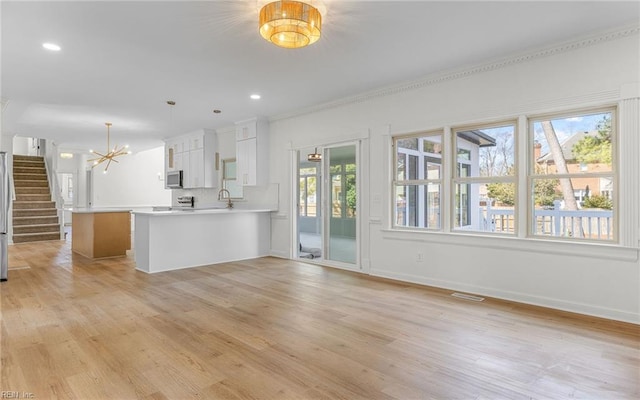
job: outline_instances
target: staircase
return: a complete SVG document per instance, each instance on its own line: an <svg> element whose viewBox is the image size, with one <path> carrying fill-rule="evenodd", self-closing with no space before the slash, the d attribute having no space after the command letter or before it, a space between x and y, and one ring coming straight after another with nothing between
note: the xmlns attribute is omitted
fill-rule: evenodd
<svg viewBox="0 0 640 400"><path fill-rule="evenodd" d="M55 202L51 201L51 194L49 186L43 157L13 155L13 176L16 198L13 202L13 243L19 243L50 240L60 240L60 226Z"/></svg>

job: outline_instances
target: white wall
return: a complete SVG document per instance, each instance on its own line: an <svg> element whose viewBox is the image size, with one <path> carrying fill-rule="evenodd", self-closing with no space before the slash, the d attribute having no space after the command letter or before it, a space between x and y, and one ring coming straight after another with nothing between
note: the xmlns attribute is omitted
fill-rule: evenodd
<svg viewBox="0 0 640 400"><path fill-rule="evenodd" d="M105 163L98 165L93 170L93 207L135 207L168 206L171 202L171 191L164 188L164 183L162 179L164 172L164 146L153 149L120 157L117 163L112 163L107 174L103 174Z"/></svg>
<svg viewBox="0 0 640 400"><path fill-rule="evenodd" d="M30 150L32 143L32 138L22 137L13 137L13 154L22 155L30 155Z"/></svg>
<svg viewBox="0 0 640 400"><path fill-rule="evenodd" d="M270 129L271 181L280 185L280 212L272 218L272 255L287 257L293 255L292 220L295 216L291 203L295 198L293 171L293 149L356 139L362 141L361 205L360 209L362 270L371 274L610 318L640 323L640 263L638 259L640 215L636 209L640 199L640 170L637 159L640 152L639 126L640 62L638 28L628 30L576 42L494 63L426 78L414 84L364 95L318 107L303 114L271 120ZM390 229L391 135L447 128L465 124L519 118L521 135L526 134L526 115L613 104L619 106L621 125L619 140L620 149L619 222L623 246L603 246L553 242L520 238L505 238L433 233L398 232ZM424 253L424 261L417 261L417 253Z"/></svg>

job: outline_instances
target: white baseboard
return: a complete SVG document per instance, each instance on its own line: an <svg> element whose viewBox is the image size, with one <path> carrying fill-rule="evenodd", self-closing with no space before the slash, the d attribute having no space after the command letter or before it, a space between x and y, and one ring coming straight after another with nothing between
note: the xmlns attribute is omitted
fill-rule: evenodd
<svg viewBox="0 0 640 400"><path fill-rule="evenodd" d="M414 275L398 273L384 270L372 269L370 275L375 276L451 290L458 291L510 301L555 309L570 312L614 320L636 324L640 324L640 316L636 313L588 304L573 302L552 298L525 294L521 293L465 284L451 281L432 279Z"/></svg>

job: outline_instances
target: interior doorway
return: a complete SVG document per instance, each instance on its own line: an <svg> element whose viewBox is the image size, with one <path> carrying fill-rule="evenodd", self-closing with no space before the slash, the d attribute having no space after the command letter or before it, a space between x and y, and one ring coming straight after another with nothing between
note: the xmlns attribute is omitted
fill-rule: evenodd
<svg viewBox="0 0 640 400"><path fill-rule="evenodd" d="M324 147L320 149L303 149L298 152L297 184L297 254L299 258L314 260L349 269L357 269L359 264L358 252L358 148L356 143ZM308 154L316 152L322 156L320 161L310 161Z"/></svg>
<svg viewBox="0 0 640 400"><path fill-rule="evenodd" d="M92 208L93 204L93 169L88 169L85 173L85 199L86 207Z"/></svg>
<svg viewBox="0 0 640 400"><path fill-rule="evenodd" d="M73 173L58 173L58 179L61 198L63 199L63 207L64 213L63 215L64 225L67 226L71 225L71 209L75 206L76 202L74 194L75 186L75 181Z"/></svg>

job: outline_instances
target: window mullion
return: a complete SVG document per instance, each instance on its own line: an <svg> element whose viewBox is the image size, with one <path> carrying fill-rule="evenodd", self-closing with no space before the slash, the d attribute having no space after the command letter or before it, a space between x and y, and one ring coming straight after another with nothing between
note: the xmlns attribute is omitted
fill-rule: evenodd
<svg viewBox="0 0 640 400"><path fill-rule="evenodd" d="M454 216L452 210L456 209L453 203L456 194L452 193L454 189L454 185L452 185L452 179L456 165L455 158L455 143L452 137L452 131L450 126L445 126L443 130L443 136L442 163L443 167L441 171L442 177L441 199L440 200L442 232L451 232L452 228L452 223Z"/></svg>
<svg viewBox="0 0 640 400"><path fill-rule="evenodd" d="M515 175L507 176L483 177L456 177L452 178L453 184L472 184L497 183L515 183L517 179Z"/></svg>
<svg viewBox="0 0 640 400"><path fill-rule="evenodd" d="M533 146L533 137L529 137L528 121L526 116L522 115L518 118L515 139L515 150L517 159L516 182L516 211L517 215L516 222L516 236L522 238L527 237L532 230L530 226L532 222L532 216L529 210L533 208L533 204L530 181L526 177L530 173L529 166L529 158L532 153L529 146Z"/></svg>

